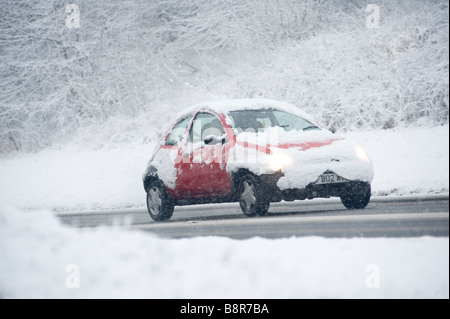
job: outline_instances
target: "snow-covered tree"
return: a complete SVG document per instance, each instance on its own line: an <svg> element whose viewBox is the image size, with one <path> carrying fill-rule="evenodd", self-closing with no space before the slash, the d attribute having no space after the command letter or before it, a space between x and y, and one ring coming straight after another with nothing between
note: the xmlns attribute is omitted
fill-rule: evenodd
<svg viewBox="0 0 450 319"><path fill-rule="evenodd" d="M448 123L449 94L448 69L448 1L376 1L380 11L380 27L375 29L366 27L366 1L282 0L185 0L72 1L79 8L80 28L67 27L66 21L71 12L66 12L68 3L58 0L0 1L0 153L15 150L37 150L75 136L83 136L84 140L102 139L128 141L137 137L158 134L172 113L190 104L207 98L264 97L280 99L302 107L330 129L389 128L399 125L436 125Z"/></svg>

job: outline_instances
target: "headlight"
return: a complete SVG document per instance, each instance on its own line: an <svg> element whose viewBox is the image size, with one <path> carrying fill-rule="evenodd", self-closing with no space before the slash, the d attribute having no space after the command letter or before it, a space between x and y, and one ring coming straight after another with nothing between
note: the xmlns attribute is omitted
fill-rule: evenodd
<svg viewBox="0 0 450 319"><path fill-rule="evenodd" d="M358 145L355 145L355 153L358 158L359 159L364 162L368 163L370 162L370 158L369 157L363 148Z"/></svg>
<svg viewBox="0 0 450 319"><path fill-rule="evenodd" d="M291 156L283 152L279 151L275 151L270 154L268 158L268 164L269 168L275 171L278 171L283 169L293 164L293 160Z"/></svg>

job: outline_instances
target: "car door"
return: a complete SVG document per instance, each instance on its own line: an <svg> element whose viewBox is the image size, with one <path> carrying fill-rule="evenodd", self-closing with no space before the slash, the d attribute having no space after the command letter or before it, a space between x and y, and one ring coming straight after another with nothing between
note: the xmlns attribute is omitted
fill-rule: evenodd
<svg viewBox="0 0 450 319"><path fill-rule="evenodd" d="M204 112L200 112L195 117L189 131L189 137L181 152L182 159L177 170L177 197L184 198L210 196L222 196L231 194L231 181L230 174L226 173L225 152L226 139L224 129L218 117L212 113Z"/></svg>
<svg viewBox="0 0 450 319"><path fill-rule="evenodd" d="M157 147L151 160L152 166L156 168L158 177L164 181L171 196L176 196L176 171L178 168L178 163L180 160L180 156L182 147L185 143L186 136L188 133L188 126L193 116L189 116L182 119L173 126L163 139L161 144Z"/></svg>

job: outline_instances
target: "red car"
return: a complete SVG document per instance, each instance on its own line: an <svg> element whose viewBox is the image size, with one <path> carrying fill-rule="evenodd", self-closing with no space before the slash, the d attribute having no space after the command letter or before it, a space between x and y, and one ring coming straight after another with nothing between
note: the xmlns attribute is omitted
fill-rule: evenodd
<svg viewBox="0 0 450 319"><path fill-rule="evenodd" d="M175 206L208 203L239 202L243 213L248 216L265 215L268 211L271 202L288 201L326 197L340 197L344 205L350 209L364 208L369 202L371 194L371 182L373 178L373 168L370 158L361 147L320 127L309 115L292 105L278 101L262 99L213 101L193 106L178 115L175 123L163 138L154 153L143 176L144 188L147 194L147 205L150 216L157 221L169 220L172 215Z"/></svg>

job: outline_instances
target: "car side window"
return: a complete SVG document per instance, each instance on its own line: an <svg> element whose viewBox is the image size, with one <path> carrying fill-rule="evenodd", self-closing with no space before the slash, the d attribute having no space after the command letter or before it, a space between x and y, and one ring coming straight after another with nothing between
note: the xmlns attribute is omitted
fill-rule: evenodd
<svg viewBox="0 0 450 319"><path fill-rule="evenodd" d="M222 125L217 117L209 113L199 113L195 118L192 127L190 131L190 139L191 143L196 143L204 141L207 136L222 137L225 133Z"/></svg>
<svg viewBox="0 0 450 319"><path fill-rule="evenodd" d="M168 136L165 142L165 145L169 145L173 146L180 142L183 138L186 133L190 119L189 117L182 120L176 124L173 128L171 132Z"/></svg>

